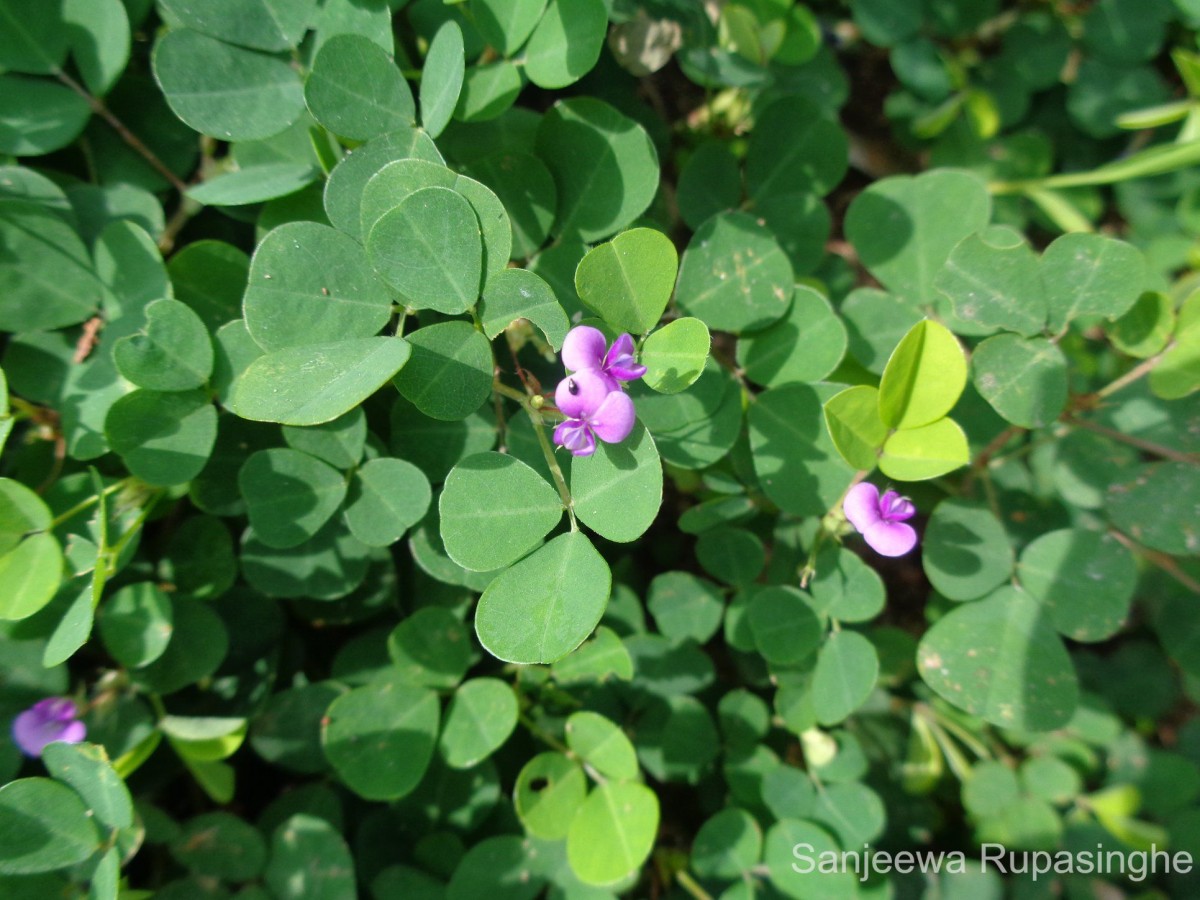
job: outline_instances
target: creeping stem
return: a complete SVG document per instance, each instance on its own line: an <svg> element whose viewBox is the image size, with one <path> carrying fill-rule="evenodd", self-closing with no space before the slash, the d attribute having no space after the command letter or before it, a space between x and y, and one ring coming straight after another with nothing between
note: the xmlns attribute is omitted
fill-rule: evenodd
<svg viewBox="0 0 1200 900"><path fill-rule="evenodd" d="M573 500L549 440L545 433L545 422L541 414L531 401L530 397L496 380L493 386L495 392L518 402L530 418L536 435L568 515L571 531L575 532L579 530L574 511Z"/></svg>

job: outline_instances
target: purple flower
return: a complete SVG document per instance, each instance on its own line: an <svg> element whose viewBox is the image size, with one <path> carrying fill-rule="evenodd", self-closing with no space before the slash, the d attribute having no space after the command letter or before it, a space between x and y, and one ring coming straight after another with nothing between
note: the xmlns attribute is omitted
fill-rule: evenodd
<svg viewBox="0 0 1200 900"><path fill-rule="evenodd" d="M24 754L31 757L40 757L45 746L53 742L80 743L86 736L86 725L77 719L76 703L67 698L53 697L41 700L15 718L12 725L12 735L15 743Z"/></svg>
<svg viewBox="0 0 1200 900"><path fill-rule="evenodd" d="M915 508L911 501L890 489L881 496L876 485L864 482L853 487L848 493L842 506L847 519L864 537L866 541L876 552L889 557L899 557L911 551L917 542L917 533L904 521L915 516Z"/></svg>
<svg viewBox="0 0 1200 900"><path fill-rule="evenodd" d="M557 407L568 417L554 429L554 442L565 447L575 456L590 456L595 450L597 437L608 443L615 443L627 438L635 422L635 411L632 399L621 390L610 390L602 375L593 370L581 370L561 381L556 389L555 400Z"/></svg>
<svg viewBox="0 0 1200 900"><path fill-rule="evenodd" d="M602 332L590 326L577 326L570 331L564 340L561 355L564 366L571 372L594 372L602 378L609 391L619 390L622 382L634 380L643 376L647 371L646 367L636 363L632 336L626 333L621 334L609 348Z"/></svg>

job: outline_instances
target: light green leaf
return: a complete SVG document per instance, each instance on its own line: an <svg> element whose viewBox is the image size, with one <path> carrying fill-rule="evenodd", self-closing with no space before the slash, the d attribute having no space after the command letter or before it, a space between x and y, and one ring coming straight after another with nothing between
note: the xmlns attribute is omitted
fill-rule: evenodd
<svg viewBox="0 0 1200 900"><path fill-rule="evenodd" d="M359 404L395 375L408 359L412 349L405 340L388 337L374 337L281 349L255 359L236 383L230 408L243 418L294 425L314 425L333 420Z"/></svg>
<svg viewBox="0 0 1200 900"><path fill-rule="evenodd" d="M59 543L51 533L43 532L25 538L12 550L0 557L0 620L20 620L33 615L51 601L63 577L63 555Z"/></svg>
<svg viewBox="0 0 1200 900"><path fill-rule="evenodd" d="M610 241L593 248L579 264L575 274L575 285L582 301L615 329L636 334L646 333L656 325L665 310L674 288L678 259L674 245L664 233L650 228L636 228L618 235Z"/></svg>
<svg viewBox="0 0 1200 900"><path fill-rule="evenodd" d="M253 204L291 195L318 180L321 172L316 166L305 162L280 162L254 165L245 168L219 174L188 190L187 196L201 204L217 206L236 206Z"/></svg>
<svg viewBox="0 0 1200 900"><path fill-rule="evenodd" d="M879 454L888 435L888 430L879 415L879 390L868 385L860 385L844 390L828 400L824 406L825 422L834 445L843 458L855 469L869 471L875 468Z"/></svg>
<svg viewBox="0 0 1200 900"><path fill-rule="evenodd" d="M653 846L659 823L659 805L655 793L644 785L632 782L608 782L594 789L575 814L567 836L567 857L574 874L586 884L601 886L614 884L635 873L648 858Z"/></svg>
<svg viewBox="0 0 1200 900"><path fill-rule="evenodd" d="M510 56L529 38L543 13L547 0L470 0L470 9L475 24L485 39L503 55Z"/></svg>
<svg viewBox="0 0 1200 900"><path fill-rule="evenodd" d="M1097 234L1068 234L1060 237L1048 246L1042 256L1041 273L1049 309L1049 328L1057 333L1077 317L1097 315L1112 318L1120 317L1131 308L1146 287L1146 264L1142 253L1130 244Z"/></svg>
<svg viewBox="0 0 1200 900"><path fill-rule="evenodd" d="M449 474L439 501L441 535L449 557L468 570L484 572L511 564L532 550L561 519L563 507L557 492L533 469L511 456L493 452L471 455L458 463Z"/></svg>
<svg viewBox="0 0 1200 900"><path fill-rule="evenodd" d="M1057 419L1066 405L1068 393L1067 360L1057 345L1044 338L1025 339L1013 334L1001 334L984 341L974 349L971 361L973 382L979 392L1005 420L1028 429L1048 426Z"/></svg>
<svg viewBox="0 0 1200 900"><path fill-rule="evenodd" d="M484 333L489 339L494 338L518 319L527 319L541 330L553 350L558 351L570 327L568 318L550 286L539 276L527 269L508 268L490 274L485 284L479 307Z"/></svg>
<svg viewBox="0 0 1200 900"><path fill-rule="evenodd" d="M926 319L916 324L905 336L893 352L883 373L880 385L879 405L880 417L889 428L908 429L926 425L945 416L954 406L966 385L967 365L964 353L956 338L942 324Z"/></svg>
<svg viewBox="0 0 1200 900"><path fill-rule="evenodd" d="M571 532L557 537L495 578L481 597L475 614L475 628L484 649L501 660L526 664L549 663L564 656L580 644L593 630L603 614L611 587L611 573L608 566L583 533Z"/></svg>
<svg viewBox="0 0 1200 900"><path fill-rule="evenodd" d="M608 13L602 0L549 0L547 5L525 48L525 72L530 81L542 88L555 89L573 84L589 72L598 61L608 27Z"/></svg>
<svg viewBox="0 0 1200 900"><path fill-rule="evenodd" d="M853 631L844 630L831 633L819 650L811 687L813 708L818 722L826 727L839 723L865 702L876 683L879 671L879 661L873 644L863 635Z"/></svg>
<svg viewBox="0 0 1200 900"><path fill-rule="evenodd" d="M94 95L101 96L107 94L124 70L129 60L131 38L129 21L125 6L118 0L64 0L63 18L67 28L72 55L86 86Z"/></svg>
<svg viewBox="0 0 1200 900"><path fill-rule="evenodd" d="M579 764L561 753L544 752L534 756L527 761L517 776L513 794L515 810L522 823L532 835L547 840L562 840L567 834L574 817L584 800L587 790L587 780Z"/></svg>
<svg viewBox="0 0 1200 900"><path fill-rule="evenodd" d="M706 325L697 318L683 316L652 332L644 343L640 353L640 362L648 369L643 379L648 386L661 393L671 394L680 392L695 382L704 370L711 345L711 336Z"/></svg>
<svg viewBox="0 0 1200 900"><path fill-rule="evenodd" d="M879 469L890 478L900 481L919 481L937 477L969 463L970 453L966 437L960 426L951 418L943 418L927 425L894 432L885 443L879 461Z"/></svg>
<svg viewBox="0 0 1200 900"><path fill-rule="evenodd" d="M568 746L582 762L596 770L605 777L620 780L632 780L637 778L639 770L636 753L630 740L617 724L599 713L584 710L574 713L568 717L564 729Z"/></svg>
<svg viewBox="0 0 1200 900"><path fill-rule="evenodd" d="M478 678L467 681L460 685L450 703L439 741L441 754L447 765L457 769L470 768L488 757L504 744L517 724L518 710L517 700L512 688L497 678Z"/></svg>

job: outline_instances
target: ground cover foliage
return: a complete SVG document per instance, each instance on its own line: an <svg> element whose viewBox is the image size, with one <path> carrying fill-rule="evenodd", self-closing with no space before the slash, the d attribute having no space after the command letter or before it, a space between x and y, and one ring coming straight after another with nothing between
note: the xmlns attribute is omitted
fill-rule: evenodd
<svg viewBox="0 0 1200 900"><path fill-rule="evenodd" d="M1196 896L1197 873L1009 874L979 864L979 848L1200 852L1200 564L1200 256L1200 5L1193 0L842 0L0 0L0 781L0 892L7 898L651 898ZM563 438L560 350L580 322L602 333L582 381L628 394L637 422L613 431L580 405ZM863 849L961 851L971 862L937 873L798 872L796 845L813 853ZM637 349L614 378L623 333Z"/></svg>

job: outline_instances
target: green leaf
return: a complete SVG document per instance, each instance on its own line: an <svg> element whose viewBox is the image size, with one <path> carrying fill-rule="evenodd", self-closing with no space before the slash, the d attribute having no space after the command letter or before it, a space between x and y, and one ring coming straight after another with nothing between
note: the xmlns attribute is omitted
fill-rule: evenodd
<svg viewBox="0 0 1200 900"><path fill-rule="evenodd" d="M516 813L527 830L536 837L548 840L560 840L566 837L574 817L584 800L587 789L587 780L579 764L560 753L545 752L535 755L526 762L517 776L513 797Z"/></svg>
<svg viewBox="0 0 1200 900"><path fill-rule="evenodd" d="M581 683L605 682L612 678L630 682L633 676L633 663L630 654L614 631L602 625L597 627L594 637L552 665L551 674L555 681L562 685Z"/></svg>
<svg viewBox="0 0 1200 900"><path fill-rule="evenodd" d="M974 234L965 238L953 249L944 267L934 278L935 287L949 299L956 316L976 333L988 333L1002 328L1026 336L1038 335L1046 324L1046 305L1037 258L1027 243L1018 234L1015 241L997 242L986 234Z"/></svg>
<svg viewBox="0 0 1200 900"><path fill-rule="evenodd" d="M1049 309L1049 328L1056 332L1062 330L1076 317L1097 315L1113 318L1121 316L1131 308L1146 287L1146 265L1142 253L1130 244L1097 234L1065 234L1046 247L1041 260L1041 274Z"/></svg>
<svg viewBox="0 0 1200 900"><path fill-rule="evenodd" d="M851 631L843 630L832 633L819 649L811 687L813 708L818 722L825 727L840 723L864 703L876 684L879 672L879 661L873 644L864 635Z"/></svg>
<svg viewBox="0 0 1200 900"><path fill-rule="evenodd" d="M311 539L339 508L346 494L347 486L342 474L326 463L305 453L287 448L273 448L252 453L240 469L238 479L240 490L245 500L250 523L259 539L269 547L280 549L293 547Z"/></svg>
<svg viewBox="0 0 1200 900"><path fill-rule="evenodd" d="M499 659L523 664L549 663L564 656L580 644L593 630L603 614L611 587L611 573L607 564L584 534L573 532L560 535L495 578L481 597L475 614L475 627L483 648Z"/></svg>
<svg viewBox="0 0 1200 900"><path fill-rule="evenodd" d="M314 118L333 133L352 140L365 141L412 124L415 118L415 105L411 90L397 66L375 43L360 35L342 34L331 38L322 45L314 60L305 85L305 101Z"/></svg>
<svg viewBox="0 0 1200 900"><path fill-rule="evenodd" d="M0 478L0 556L9 553L18 546L27 534L49 530L52 518L51 510L38 494L20 482L9 478ZM7 398L5 390L0 396L5 401L3 405L7 407Z"/></svg>
<svg viewBox="0 0 1200 900"><path fill-rule="evenodd" d="M320 425L303 427L283 426L282 433L285 441L289 447L320 459L339 469L350 469L359 463L363 455L367 434L366 417L361 408L356 408L336 419Z"/></svg>
<svg viewBox="0 0 1200 900"><path fill-rule="evenodd" d="M745 587L757 579L766 561L765 548L757 536L746 529L721 526L707 530L700 535L696 544L696 556L702 568L711 576L736 587Z"/></svg>
<svg viewBox="0 0 1200 900"><path fill-rule="evenodd" d="M955 247L962 239L984 228L990 219L991 199L982 180L971 173L937 169L915 177L895 176L876 181L856 197L847 211L845 231L864 265L889 290L914 304L927 304L935 295L934 280Z"/></svg>
<svg viewBox="0 0 1200 900"><path fill-rule="evenodd" d="M166 651L174 631L172 603L167 595L152 582L140 582L120 588L106 600L99 612L98 626L105 648L121 665L131 668L143 667L156 660Z"/></svg>
<svg viewBox="0 0 1200 900"><path fill-rule="evenodd" d="M471 662L471 648L466 630L461 621L451 611L438 607L431 606L419 609L402 621L390 634L387 641L388 654L393 664L395 677L418 686L446 690L455 688L462 679Z"/></svg>
<svg viewBox="0 0 1200 900"><path fill-rule="evenodd" d="M524 51L526 76L537 86L548 89L562 88L574 83L588 73L597 63L603 46L608 24L607 10L602 0L548 0L545 11L529 39Z"/></svg>
<svg viewBox="0 0 1200 900"><path fill-rule="evenodd" d="M983 597L1011 577L1014 563L1012 546L1001 522L985 508L967 501L950 498L940 502L931 514L923 539L922 563L927 576L936 590L949 599L960 601Z"/></svg>
<svg viewBox="0 0 1200 900"><path fill-rule="evenodd" d="M954 335L939 323L926 319L916 324L904 337L889 358L880 383L879 412L884 424L893 429L910 429L927 425L945 416L954 406L966 385L967 363L962 349Z"/></svg>
<svg viewBox="0 0 1200 900"><path fill-rule="evenodd" d="M584 763L605 777L620 780L632 780L637 778L639 770L636 753L628 737L613 721L598 713L584 710L574 713L568 718L564 727L567 743L572 752Z"/></svg>
<svg viewBox="0 0 1200 900"><path fill-rule="evenodd" d="M894 432L885 443L879 461L880 470L888 477L900 481L919 481L937 477L969 463L970 453L966 437L960 426L951 418L941 418L930 424Z"/></svg>
<svg viewBox="0 0 1200 900"><path fill-rule="evenodd" d="M1021 585L1046 608L1051 624L1063 635L1077 641L1094 642L1111 637L1126 623L1138 578L1137 566L1131 553L1111 535L1079 529L1063 529L1045 534L1026 546L1021 555L1017 570Z"/></svg>
<svg viewBox="0 0 1200 900"><path fill-rule="evenodd" d="M861 557L843 548L834 548L832 561L823 554L819 557L817 573L809 585L810 605L817 613L842 622L858 622L871 620L882 611L886 602L886 592L882 579Z"/></svg>
<svg viewBox="0 0 1200 900"><path fill-rule="evenodd" d="M787 314L794 289L792 268L786 256L768 229L746 212L725 212L712 217L694 234L682 259L676 295L676 299L683 311L700 319L711 329L737 333L764 328Z"/></svg>
<svg viewBox="0 0 1200 900"><path fill-rule="evenodd" d="M1149 380L1150 388L1156 396L1170 400L1182 398L1200 389L1200 293L1193 292L1180 307L1174 335L1175 344L1167 349L1158 365L1150 373Z"/></svg>
<svg viewBox="0 0 1200 900"><path fill-rule="evenodd" d="M409 358L411 347L405 340L389 337L374 337L295 347L273 351L254 360L235 384L229 408L243 418L301 426L319 424L333 420L358 405L394 376Z"/></svg>
<svg viewBox="0 0 1200 900"><path fill-rule="evenodd" d="M580 520L592 530L611 541L627 543L640 538L653 522L661 507L663 488L662 465L653 439L643 425L636 423L630 436L619 444L599 443L596 453L589 457L572 460L569 482L575 511Z"/></svg>
<svg viewBox="0 0 1200 900"><path fill-rule="evenodd" d="M646 131L607 103L590 97L578 97L557 102L543 117L536 134L536 153L550 170L557 188L558 203L554 231L562 240L598 241L624 228L648 208L658 188L660 173L657 153Z"/></svg>
<svg viewBox="0 0 1200 900"><path fill-rule="evenodd" d="M838 499L856 471L842 459L822 422L822 406L837 390L831 386L787 385L760 393L749 411L749 433L754 469L766 495L784 510L795 515L823 515Z"/></svg>
<svg viewBox="0 0 1200 900"><path fill-rule="evenodd" d="M487 452L470 456L458 463L448 477L439 501L441 535L450 558L468 570L485 572L509 565L534 549L562 517L562 502L555 490L531 468L513 457L501 453Z"/></svg>
<svg viewBox="0 0 1200 900"><path fill-rule="evenodd" d="M533 900L542 890L545 884L545 871L550 865L561 864L561 849L554 861L538 859L542 849L535 843L512 834L488 837L475 844L456 864L448 885L444 886L438 881L436 896L440 900L466 900L486 896L501 900ZM417 894L406 894L402 896L417 898Z"/></svg>
<svg viewBox="0 0 1200 900"><path fill-rule="evenodd" d="M386 288L373 276L362 250L354 240L325 225L309 222L292 222L271 231L259 245L252 260L244 300L245 325L258 344L269 351L314 344L375 336L391 317L391 302Z"/></svg>
<svg viewBox="0 0 1200 900"><path fill-rule="evenodd" d="M511 219L512 243L513 258L527 258L534 254L545 241L554 222L557 203L557 188L550 171L542 160L530 153L520 152L505 152L492 155L471 164L468 168L469 173L490 188L500 199Z"/></svg>
<svg viewBox="0 0 1200 900"><path fill-rule="evenodd" d="M79 136L89 122L92 110L85 99L67 87L42 79L6 74L0 76L0 152L13 155L30 156L44 155L67 146Z"/></svg>
<svg viewBox="0 0 1200 900"><path fill-rule="evenodd" d="M118 0L66 0L63 9L63 18L68 30L71 51L86 87L95 95L102 96L112 88L124 70L129 60L131 39L130 25L125 6Z"/></svg>
<svg viewBox="0 0 1200 900"><path fill-rule="evenodd" d="M237 882L248 881L260 875L267 861L267 846L261 832L249 823L229 812L213 811L190 819L170 846L171 856L195 874Z"/></svg>
<svg viewBox="0 0 1200 900"><path fill-rule="evenodd" d="M740 878L747 873L758 863L763 848L763 833L752 815L741 809L731 807L722 810L705 821L696 834L691 853L691 864L697 875L706 878L729 880Z"/></svg>
<svg viewBox="0 0 1200 900"><path fill-rule="evenodd" d="M1107 515L1116 527L1143 545L1170 554L1193 556L1200 552L1200 526L1194 513L1200 501L1200 480L1196 479L1195 465L1180 462L1165 462L1145 465L1135 468L1126 479L1109 485L1105 507Z"/></svg>
<svg viewBox="0 0 1200 900"><path fill-rule="evenodd" d="M879 390L868 385L859 385L842 391L828 400L823 407L826 425L833 443L842 457L855 469L869 471L875 468L878 456L888 436L888 430L881 420L879 410Z"/></svg>
<svg viewBox="0 0 1200 900"><path fill-rule="evenodd" d="M189 306L177 300L161 299L148 304L144 311L146 324L140 332L120 339L113 346L114 361L122 376L139 387L160 391L185 391L203 387L211 376L213 365L213 346L203 322Z"/></svg>
<svg viewBox="0 0 1200 900"><path fill-rule="evenodd" d="M268 51L283 51L296 47L316 14L317 0L208 0L200 4L188 0L159 0L171 26L178 24L218 39L243 46Z"/></svg>
<svg viewBox="0 0 1200 900"><path fill-rule="evenodd" d="M677 200L681 218L694 231L713 215L735 208L740 203L742 194L739 162L725 142L706 140L697 147L684 164L677 182Z"/></svg>
<svg viewBox="0 0 1200 900"><path fill-rule="evenodd" d="M673 292L678 264L678 257L673 243L664 233L650 228L637 228L621 233L611 240L592 249L579 264L575 274L575 285L582 301L616 330L637 334L649 332L659 321Z"/></svg>
<svg viewBox="0 0 1200 900"><path fill-rule="evenodd" d="M459 420L469 416L488 400L492 391L494 365L491 348L486 338L464 321L450 321L427 326L407 335L406 340L412 348L410 359L394 380L400 393L426 415L440 420Z"/></svg>
<svg viewBox="0 0 1200 900"><path fill-rule="evenodd" d="M190 598L180 599L170 598L172 610L169 617L173 624L166 650L149 663L129 672L132 682L140 688L164 695L179 691L212 674L224 659L229 647L228 632L221 618L208 604Z"/></svg>
<svg viewBox="0 0 1200 900"><path fill-rule="evenodd" d="M643 378L646 384L654 390L666 394L678 393L691 385L700 377L707 361L711 344L711 336L707 327L701 320L683 316L652 332L641 347L640 362L648 368Z"/></svg>
<svg viewBox="0 0 1200 900"><path fill-rule="evenodd" d="M465 122L476 122L494 119L512 107L524 84L519 69L512 63L506 60L499 60L494 62L471 66L466 69L462 88L453 116Z"/></svg>
<svg viewBox="0 0 1200 900"><path fill-rule="evenodd" d="M174 293L161 253L154 239L139 225L129 220L119 219L109 223L97 237L94 245L95 271L101 282L113 293L105 298L106 313L111 320L141 313L147 305L161 298L171 298ZM239 292L244 288L243 284L238 287Z"/></svg>
<svg viewBox="0 0 1200 900"><path fill-rule="evenodd" d="M187 191L187 196L201 204L219 206L236 206L257 203L293 194L319 179L321 171L313 165L308 163L283 162L248 166L243 169L220 174Z"/></svg>
<svg viewBox="0 0 1200 900"><path fill-rule="evenodd" d="M773 666L794 666L802 663L816 651L821 638L822 628L816 616L806 602L802 593L793 587L779 586L758 590L752 596L747 612L756 650Z"/></svg>
<svg viewBox="0 0 1200 900"><path fill-rule="evenodd" d="M130 828L134 825L133 805L129 791L122 780L113 769L103 746L89 743L73 744L53 742L44 749L42 758L50 775L73 788L85 802L97 821L107 828L116 829Z"/></svg>
<svg viewBox="0 0 1200 900"><path fill-rule="evenodd" d="M1149 358L1164 348L1175 327L1175 312L1172 300L1162 291L1145 291L1129 311L1107 327L1106 332L1111 342L1123 353L1138 358Z"/></svg>
<svg viewBox="0 0 1200 900"><path fill-rule="evenodd" d="M82 322L95 314L100 304L102 288L93 271L87 250L77 234L63 218L39 204L16 200L5 200L0 203L0 238L6 249L4 263L0 267L0 292L6 299L0 314L0 330L11 332L51 330Z"/></svg>
<svg viewBox="0 0 1200 900"><path fill-rule="evenodd" d="M511 56L529 37L542 16L547 0L471 0L470 7L475 24L487 42L505 56Z"/></svg>
<svg viewBox="0 0 1200 900"><path fill-rule="evenodd" d="M1025 339L1012 334L1001 334L983 341L972 354L972 370L973 382L980 393L1005 420L1029 429L1043 427L1054 422L1065 407L1068 393L1067 360L1057 345L1044 338Z"/></svg>
<svg viewBox="0 0 1200 900"><path fill-rule="evenodd" d="M367 686L356 688L339 697L330 705L322 726L322 742L329 760L349 788L368 800L395 800L411 792L421 780L431 760L439 724L439 705L434 691L393 680L381 680Z"/></svg>
<svg viewBox="0 0 1200 900"><path fill-rule="evenodd" d="M772 387L792 382L813 382L823 380L837 368L845 353L848 341L846 328L825 297L810 287L798 286L795 290L789 312L784 318L762 331L743 335L737 343L737 360L749 379L766 387Z"/></svg>
<svg viewBox="0 0 1200 900"><path fill-rule="evenodd" d="M26 778L12 781L0 788L0 875L23 875L54 871L81 863L101 848L101 834L79 795L69 787L46 778Z"/></svg>
<svg viewBox="0 0 1200 900"><path fill-rule="evenodd" d="M118 399L109 410L104 423L105 438L113 451L120 455L131 473L151 485L172 485L185 483L196 477L206 464L216 438L217 411L203 391L165 393L145 390L137 390Z"/></svg>
<svg viewBox="0 0 1200 900"><path fill-rule="evenodd" d="M241 315L243 294L246 290L250 259L241 250L229 244L213 240L202 240L187 244L172 256L167 267L176 297L190 306L213 332Z"/></svg>
<svg viewBox="0 0 1200 900"><path fill-rule="evenodd" d="M403 460L388 458L380 458L369 461L355 472L349 486L344 513L346 522L352 534L368 546L385 547L400 539L406 531L422 519L429 507L431 496L429 481L419 468Z"/></svg>
<svg viewBox="0 0 1200 900"><path fill-rule="evenodd" d="M414 128L403 128L374 139L343 158L330 174L325 190L324 203L327 216L333 225L357 240L361 241L361 205L364 188L371 178L388 163L408 158L419 158L440 165L444 162L428 134Z"/></svg>
<svg viewBox="0 0 1200 900"><path fill-rule="evenodd" d="M355 538L337 519L333 519L310 540L287 550L270 549L250 528L243 536L240 557L242 573L251 585L267 596L291 598L304 597L319 600L333 600L347 595L361 583L366 575L370 549Z"/></svg>
<svg viewBox="0 0 1200 900"><path fill-rule="evenodd" d="M510 686L496 678L478 678L467 681L460 685L450 703L439 741L442 758L451 768L463 769L472 767L488 757L505 743L517 724L518 708L517 700Z"/></svg>
<svg viewBox="0 0 1200 900"><path fill-rule="evenodd" d="M46 606L55 595L63 576L63 555L59 544L52 534L45 532L26 537L12 550L0 557L0 620L18 620L27 618Z"/></svg>
<svg viewBox="0 0 1200 900"><path fill-rule="evenodd" d="M455 191L440 187L429 187L417 191L404 198L399 205L379 218L367 238L367 252L373 267L386 282L406 296L416 308L430 308L448 314L464 312L473 306L480 292L483 248L480 236L480 223L468 201Z"/></svg>
<svg viewBox="0 0 1200 900"><path fill-rule="evenodd" d="M705 644L719 628L725 608L723 597L717 587L710 582L685 572L664 572L655 576L649 586L646 605L653 616L659 632L674 642L690 639L701 645Z"/></svg>
<svg viewBox="0 0 1200 900"><path fill-rule="evenodd" d="M223 140L244 141L262 139L278 134L298 119L304 112L303 85L297 72L282 58L234 46L187 28L170 31L157 42L152 58L154 74L173 112L190 127L204 134Z"/></svg>
<svg viewBox="0 0 1200 900"><path fill-rule="evenodd" d="M870 372L878 375L882 373L893 349L922 317L915 307L900 298L877 289L868 287L855 289L845 299L838 310L847 326L848 348L852 356Z"/></svg>
<svg viewBox="0 0 1200 900"><path fill-rule="evenodd" d="M264 880L276 900L352 900L356 895L355 869L353 856L336 828L324 819L299 812L287 819L273 834L270 853L264 875Z"/></svg>
<svg viewBox="0 0 1200 900"><path fill-rule="evenodd" d="M426 57L420 84L420 100L422 125L430 137L436 138L448 124L458 101L464 78L465 62L463 34L458 24L450 19L440 26L430 43Z"/></svg>
<svg viewBox="0 0 1200 900"><path fill-rule="evenodd" d="M858 896L858 878L853 868L848 867L822 871L818 866L822 860L839 858L844 849L825 828L810 821L792 818L782 818L769 828L764 845L764 862L768 868L770 884L782 895L799 900L814 898L821 900L850 900ZM797 856L797 847L802 855Z"/></svg>
<svg viewBox="0 0 1200 900"><path fill-rule="evenodd" d="M535 273L526 269L510 268L491 273L487 278L479 306L479 313L484 333L489 339L493 339L519 319L526 319L540 329L553 350L559 351L571 324L549 285Z"/></svg>
<svg viewBox="0 0 1200 900"><path fill-rule="evenodd" d="M949 702L1000 727L1044 732L1063 726L1074 714L1079 693L1074 667L1062 643L1046 620L1047 612L1032 597L1017 588L1003 587L987 598L959 606L938 620L921 640L918 652L918 669L925 682Z"/></svg>
<svg viewBox="0 0 1200 900"><path fill-rule="evenodd" d="M567 855L572 871L584 884L597 885L614 884L634 874L647 859L652 849L659 822L659 804L654 792L639 783L609 783L602 785L592 792L580 807L573 820L567 838Z"/></svg>
<svg viewBox="0 0 1200 900"><path fill-rule="evenodd" d="M48 3L37 0L0 0L0 68L10 71L44 75L53 75L65 60L68 49L68 36L61 2Z"/></svg>
<svg viewBox="0 0 1200 900"><path fill-rule="evenodd" d="M746 184L749 195L756 200L787 194L815 194L823 196L831 192L843 178L848 166L848 140L845 132L833 116L825 115L813 101L797 94L779 98L760 113L760 121L772 123L769 127L752 130L746 157Z"/></svg>
<svg viewBox="0 0 1200 900"><path fill-rule="evenodd" d="M394 454L415 464L426 474L432 484L440 484L455 464L470 455L491 449L496 441L495 419L490 410L481 410L461 421L441 421L425 416L403 397L397 397L391 413L391 449Z"/></svg>

